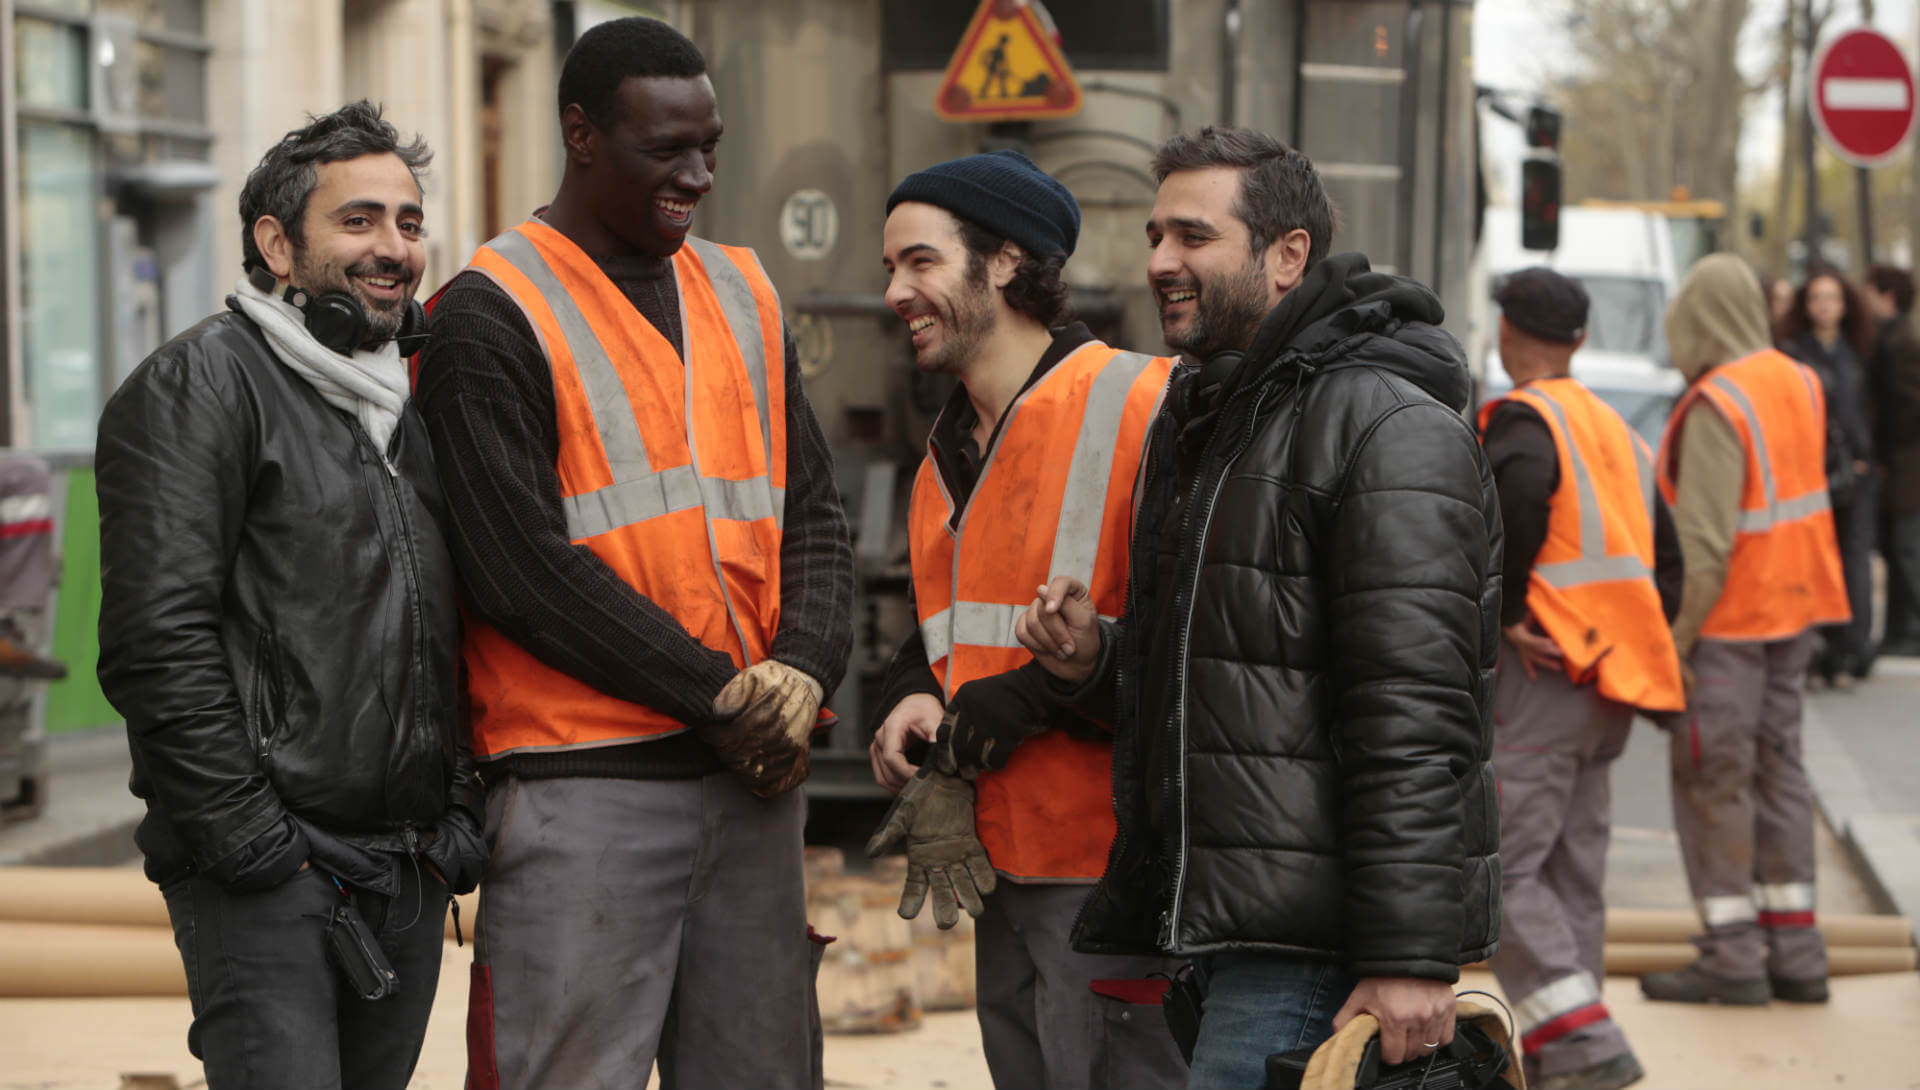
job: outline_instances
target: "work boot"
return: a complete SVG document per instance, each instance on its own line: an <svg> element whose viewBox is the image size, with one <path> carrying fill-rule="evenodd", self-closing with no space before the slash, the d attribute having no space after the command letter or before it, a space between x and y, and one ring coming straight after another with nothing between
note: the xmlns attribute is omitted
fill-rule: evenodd
<svg viewBox="0 0 1920 1090"><path fill-rule="evenodd" d="M1764 1005L1769 1001L1771 990L1765 978L1726 978L1702 969L1695 963L1677 970L1649 973L1641 977L1641 991L1650 1000L1698 1003L1719 1003L1731 1005Z"/></svg>
<svg viewBox="0 0 1920 1090"><path fill-rule="evenodd" d="M6 676L50 680L58 680L66 677L69 671L63 662L38 653L31 649L24 638L10 622L0 622L0 676Z"/></svg>
<svg viewBox="0 0 1920 1090"><path fill-rule="evenodd" d="M1645 1071L1632 1053L1626 1053L1606 1061L1583 1068L1546 1077L1537 1081L1529 1079L1528 1086L1538 1090L1619 1090L1645 1078Z"/></svg>
<svg viewBox="0 0 1920 1090"><path fill-rule="evenodd" d="M1808 1004L1823 1004L1829 1002L1830 994L1827 978L1818 978L1797 980L1770 975L1768 981L1772 997L1788 1002Z"/></svg>

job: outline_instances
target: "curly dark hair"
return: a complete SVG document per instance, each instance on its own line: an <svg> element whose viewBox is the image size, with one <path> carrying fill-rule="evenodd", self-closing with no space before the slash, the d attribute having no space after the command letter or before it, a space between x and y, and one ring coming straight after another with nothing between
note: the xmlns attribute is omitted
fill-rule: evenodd
<svg viewBox="0 0 1920 1090"><path fill-rule="evenodd" d="M1812 332L1806 304L1809 288L1819 278L1832 278L1841 286L1844 310L1840 322L1840 335L1852 347L1860 360L1865 361L1872 353L1875 330L1873 318L1856 288L1838 267L1821 265L1810 271L1795 293L1793 305L1783 324L1782 340L1791 340Z"/></svg>
<svg viewBox="0 0 1920 1090"><path fill-rule="evenodd" d="M263 216L274 216L296 248L304 246L303 220L309 198L319 183L315 165L343 161L371 154L390 153L398 156L409 169L418 190L419 176L431 161L432 154L419 134L403 145L396 127L382 119L382 107L362 98L324 116L309 115L309 125L289 132L267 152L245 180L238 204L242 223L243 267L249 270L266 264L253 238L253 225Z"/></svg>
<svg viewBox="0 0 1920 1090"><path fill-rule="evenodd" d="M1061 277L1066 258L1063 254L1035 254L1024 250L1012 279L1002 290L1008 306L1051 329L1066 324L1072 317L1070 290ZM985 281L987 260L1003 248L1008 240L962 217L954 216L961 238L968 251L967 279L971 282Z"/></svg>

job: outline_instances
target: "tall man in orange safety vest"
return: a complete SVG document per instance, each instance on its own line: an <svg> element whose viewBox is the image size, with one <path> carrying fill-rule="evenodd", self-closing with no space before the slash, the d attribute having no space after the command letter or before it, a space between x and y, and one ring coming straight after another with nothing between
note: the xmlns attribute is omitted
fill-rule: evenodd
<svg viewBox="0 0 1920 1090"><path fill-rule="evenodd" d="M1812 372L1771 348L1764 300L1750 268L1731 255L1714 255L1696 264L1668 308L1667 331L1676 364L1692 383L1672 417L1658 460L1659 486L1673 506L1686 559L1685 591L1672 630L1690 672L1688 711L1671 725L1674 815L1693 896L1705 926L1697 961L1679 970L1643 976L1641 989L1650 999L1763 1005L1769 998L1822 1003L1828 998L1826 949L1815 922L1812 796L1801 758L1802 689L1816 626L1849 619L1825 474L1825 409L1820 382Z"/></svg>
<svg viewBox="0 0 1920 1090"><path fill-rule="evenodd" d="M630 17L592 27L569 52L558 85L566 170L552 205L484 245L438 299L419 384L448 497L468 622L465 645L474 753L486 763L492 865L483 882L469 1020L469 1088L639 1086L657 1059L665 1086L820 1087L822 1079L801 865L807 742L823 697L842 677L851 641L851 554L826 445L802 391L778 297L753 252L688 236L694 209L711 187L722 125L703 56L666 23Z"/></svg>
<svg viewBox="0 0 1920 1090"><path fill-rule="evenodd" d="M937 923L952 927L962 904L976 916L978 1014L988 1066L1001 1089L1183 1086L1184 1066L1156 1006L1168 964L1158 958L1094 956L1073 953L1068 935L1089 884L1101 874L1115 830L1111 796L1112 746L1108 729L1065 710L1043 671L1014 638L1013 622L1053 572L1072 571L1090 585L1099 610L1110 616L1121 611L1135 473L1173 361L1109 348L1079 323L1066 324L1067 291L1059 275L1079 233L1079 207L1067 189L1017 152L1005 151L942 163L907 177L890 196L883 242L890 305L908 324L920 370L958 377L960 385L936 421L913 488L910 518L911 566L919 626L893 661L871 754L877 782L901 794L869 851L903 844L910 864L902 915L915 916L930 889ZM927 742L932 752L917 774L909 760Z"/></svg>
<svg viewBox="0 0 1920 1090"><path fill-rule="evenodd" d="M1623 752L1635 711L1678 712L1685 706L1680 669L1668 626L1681 594L1681 554L1670 513L1654 487L1653 453L1619 414L1569 374L1573 355L1584 341L1590 301L1580 284L1544 267L1507 276L1498 293L1500 359L1515 389L1481 407L1482 438L1497 482L1506 541L1502 622L1505 636L1494 694L1494 768L1499 784L1504 916L1501 945L1489 962L1513 1006L1527 1056L1528 1084L1558 1090L1618 1090L1645 1073L1602 1000L1605 864L1610 832L1611 763Z"/></svg>

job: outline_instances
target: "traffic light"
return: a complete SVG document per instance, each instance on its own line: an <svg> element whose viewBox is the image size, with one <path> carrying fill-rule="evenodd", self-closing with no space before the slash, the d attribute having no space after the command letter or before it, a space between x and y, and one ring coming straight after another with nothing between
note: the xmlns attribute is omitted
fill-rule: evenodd
<svg viewBox="0 0 1920 1090"><path fill-rule="evenodd" d="M1557 156L1536 156L1524 160L1521 166L1521 245L1526 250L1554 250L1558 247L1562 184L1562 168Z"/></svg>
<svg viewBox="0 0 1920 1090"><path fill-rule="evenodd" d="M1529 250L1552 250L1557 249L1559 237L1559 217L1562 195L1562 166L1558 155L1562 118L1560 111L1537 105L1528 110L1524 126L1526 142L1531 150L1522 164L1521 183L1522 246Z"/></svg>

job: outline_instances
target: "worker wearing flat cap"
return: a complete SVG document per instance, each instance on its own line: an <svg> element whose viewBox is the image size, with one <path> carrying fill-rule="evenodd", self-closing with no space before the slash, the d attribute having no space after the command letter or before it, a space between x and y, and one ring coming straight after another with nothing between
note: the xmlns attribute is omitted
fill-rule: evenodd
<svg viewBox="0 0 1920 1090"><path fill-rule="evenodd" d="M1070 316L1061 271L1076 242L1081 215L1071 192L1018 152L1004 151L956 159L908 176L888 199L882 259L890 278L886 300L906 324L918 369L960 381L933 427L912 491L909 538L917 625L890 664L871 753L876 782L900 794L868 851L904 848L909 866L901 914L914 917L930 895L939 926L953 927L963 906L977 919L976 976L984 1052L997 1087L1183 1086L1185 1068L1157 1006L1169 965L1161 958L1074 953L1068 936L1089 884L1102 873L1114 832L1109 729L1070 710L1013 633L1013 621L1054 573L1071 570L1086 581L1103 615L1122 613L1133 480L1173 361L1106 346Z"/></svg>
<svg viewBox="0 0 1920 1090"><path fill-rule="evenodd" d="M1679 711L1685 704L1680 667L1668 624L1679 603L1683 569L1671 515L1654 488L1652 451L1619 414L1569 373L1586 333L1589 297L1577 282L1546 268L1532 268L1509 275L1498 290L1500 354L1514 389L1480 409L1481 436L1495 475L1506 534L1501 654L1496 674L1494 768L1499 785L1504 918L1500 947L1489 961L1513 1006L1527 1057L1527 1083L1564 1090L1612 1090L1641 1078L1643 1070L1602 1000L1604 921L1603 872L1610 831L1610 765L1624 749L1634 713Z"/></svg>

